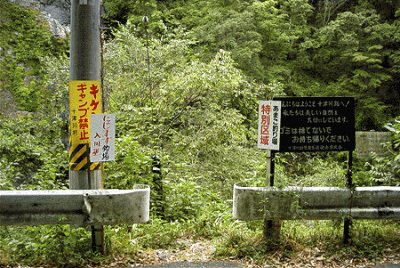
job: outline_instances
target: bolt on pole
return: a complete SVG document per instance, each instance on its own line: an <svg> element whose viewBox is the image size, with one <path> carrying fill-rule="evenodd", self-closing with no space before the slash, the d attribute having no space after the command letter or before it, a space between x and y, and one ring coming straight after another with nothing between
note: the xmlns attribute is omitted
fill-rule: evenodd
<svg viewBox="0 0 400 268"><path fill-rule="evenodd" d="M70 142L69 181L71 190L86 189L99 189L103 188L103 171L101 163L91 163L89 158L90 154L90 114L95 113L102 113L101 102L101 91L100 84L101 74L100 37L100 0L71 0L71 30L70 53ZM93 242L92 246L95 251L104 252L104 230L102 225L94 225L92 228L92 238Z"/></svg>

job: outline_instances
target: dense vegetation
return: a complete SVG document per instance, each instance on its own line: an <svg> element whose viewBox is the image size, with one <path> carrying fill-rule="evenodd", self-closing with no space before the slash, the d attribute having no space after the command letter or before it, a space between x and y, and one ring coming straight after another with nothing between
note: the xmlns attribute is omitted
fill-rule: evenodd
<svg viewBox="0 0 400 268"><path fill-rule="evenodd" d="M256 149L256 102L278 96L353 96L357 97L356 130L381 130L387 122L392 126L394 147L388 157L375 157L365 160L355 158L354 181L357 186L384 185L399 185L399 153L395 150L399 145L398 97L400 54L399 2L382 0L334 1L279 0L275 1L198 0L186 1L130 1L108 0L104 3L114 29L103 44L104 90L107 101L106 112L117 114L117 160L105 164L105 188L131 188L135 184L152 184L152 157L160 154L165 195L163 216L152 213L151 223L132 227L123 226L106 228L107 246L112 252L103 257L90 252L88 231L61 226L33 227L0 227L0 263L55 264L62 266L78 266L126 256L134 260L141 258L142 249L179 249L187 245L177 242L179 238L188 237L214 240L216 245L215 257L247 258L262 263L295 258L300 250L319 248L331 262L348 258L369 258L376 261L386 253L399 251L398 223L386 221L354 223L352 244L345 248L341 243L341 223L304 221L285 223L282 230L282 243L273 247L262 240L262 222L236 222L231 215L232 185L240 182L250 186L266 186L265 152ZM69 72L57 68L68 66L67 53L60 53L59 46L49 47L49 43L34 43L37 52L31 61L41 68L36 72L41 90L28 98L35 106L19 100L21 109L38 112L18 119L0 118L0 189L60 189L68 187L68 156L63 142L68 135L66 119ZM304 154L278 153L276 159L276 185L281 186L291 185L310 186L344 186L346 170L346 152ZM19 59L2 58L1 90L8 89L19 99L22 80L10 75L15 73ZM1 1L1 31L15 27L7 16L17 11L23 13L19 18L33 24L36 13ZM1 54L7 56L7 44L3 41ZM149 17L149 23L142 22L143 13ZM26 50L21 50L19 58L25 57ZM19 42L15 41L14 48L18 52ZM9 37L15 30L7 31Z"/></svg>
<svg viewBox="0 0 400 268"><path fill-rule="evenodd" d="M41 78L44 74L41 68L41 59L45 56L56 56L58 57L67 53L68 45L68 40L57 38L51 35L47 21L39 16L39 11L26 8L9 2L0 1L0 90L9 90L13 95L17 102L20 109L26 111L33 112L38 110L44 99L48 97L48 92L42 85Z"/></svg>
<svg viewBox="0 0 400 268"><path fill-rule="evenodd" d="M154 0L129 2L109 0L104 2L111 19L122 21L133 25L137 31L136 36L166 39L181 28L194 42L191 47L201 61L210 61L220 49L231 52L231 56L237 66L246 76L248 80L253 79L258 83L271 84L279 84L288 96L355 96L358 100L356 129L361 130L381 129L384 122L398 114L399 60L399 36L398 1L354 1L346 0L314 1L295 0L287 1L280 0L268 1L158 1ZM144 11L150 19L149 25L143 25L141 20Z"/></svg>

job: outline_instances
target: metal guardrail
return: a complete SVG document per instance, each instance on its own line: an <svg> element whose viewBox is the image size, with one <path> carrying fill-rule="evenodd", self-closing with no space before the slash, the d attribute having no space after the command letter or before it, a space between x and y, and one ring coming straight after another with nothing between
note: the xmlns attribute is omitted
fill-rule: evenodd
<svg viewBox="0 0 400 268"><path fill-rule="evenodd" d="M149 220L150 200L150 187L142 185L137 185L134 189L130 190L42 190L28 191L24 190L10 191L0 191L0 225L34 225L57 224L71 224L77 226L85 226L97 224L108 225L127 223L144 223Z"/></svg>
<svg viewBox="0 0 400 268"><path fill-rule="evenodd" d="M400 219L400 187L387 187L383 186L375 187L358 187L351 190L349 188L329 187L287 187L283 188L271 187L239 187L234 185L233 214L234 218L242 220L252 220L265 219L269 220L322 219L342 219L348 217L355 219Z"/></svg>

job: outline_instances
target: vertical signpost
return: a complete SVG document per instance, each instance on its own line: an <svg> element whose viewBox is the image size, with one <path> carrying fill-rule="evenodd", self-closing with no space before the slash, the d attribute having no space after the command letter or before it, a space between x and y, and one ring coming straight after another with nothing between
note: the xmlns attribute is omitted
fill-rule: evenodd
<svg viewBox="0 0 400 268"><path fill-rule="evenodd" d="M347 187L353 188L351 168L352 170L352 153L355 148L355 132L354 97L283 97L273 99L281 102L281 111L280 142L279 151L288 152L336 151L348 151L348 160ZM351 223L351 218L346 218L344 222L344 243L348 245L349 239L349 231Z"/></svg>
<svg viewBox="0 0 400 268"><path fill-rule="evenodd" d="M90 149L90 115L101 113L101 100L100 75L101 71L100 54L100 0L71 0L71 9L70 72L70 152L69 174L70 189L101 189L103 186L103 175L102 166L99 162L90 163L89 159ZM102 225L94 225L92 228L93 247L95 251L104 252L104 233Z"/></svg>
<svg viewBox="0 0 400 268"><path fill-rule="evenodd" d="M280 132L281 110L281 101L260 101L259 104L258 133L258 148L267 150L266 168L267 178L270 186L274 186L274 164L272 160L274 155L273 150L279 150L280 142ZM281 223L277 220L264 220L264 237L269 238L273 241L279 240Z"/></svg>
<svg viewBox="0 0 400 268"><path fill-rule="evenodd" d="M259 106L258 148L267 149L267 175L270 179L270 186L274 186L274 170L273 159L274 155L273 150L285 152L339 151L348 151L348 162L347 187L353 190L352 175L352 153L355 148L355 132L354 123L355 119L354 110L354 97L283 97L281 98L274 98L274 101L260 101ZM279 238L280 228L280 221L265 220L264 227L264 237L275 241ZM351 218L346 218L344 222L344 242L346 245L349 241L349 231L351 223Z"/></svg>

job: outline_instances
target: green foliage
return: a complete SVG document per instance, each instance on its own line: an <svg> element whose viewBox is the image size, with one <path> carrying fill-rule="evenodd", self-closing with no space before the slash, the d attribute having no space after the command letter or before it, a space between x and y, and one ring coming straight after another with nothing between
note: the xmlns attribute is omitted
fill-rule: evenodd
<svg viewBox="0 0 400 268"><path fill-rule="evenodd" d="M275 186L281 187L288 186L311 187L344 187L346 180L346 167L343 162L342 164L339 156L322 155L317 153L278 153L276 157L277 166L279 177Z"/></svg>
<svg viewBox="0 0 400 268"><path fill-rule="evenodd" d="M226 122L226 120L241 121L240 114L238 110L248 117L255 113L254 108L248 108L256 103L256 93L260 92L264 95L269 91L270 95L279 94L279 90L260 86L247 82L237 69L233 68L233 62L228 53L221 51L208 65L190 58L191 53L189 46L192 42L186 39L176 40L163 44L157 40L152 40L150 46L150 64L148 73L147 66L147 57L145 45L131 33L128 27L123 27L121 31L116 34L116 42L111 42L106 49L111 52L105 55L105 59L109 74L106 78L105 89L112 88L114 92L110 93L110 109L122 109L129 113L135 112L139 119L131 118L131 120L153 120L152 124L138 124L139 129L144 128L144 132L155 132L152 137L165 138L173 133L174 138L181 133L174 130L185 127L186 131L184 135L189 136L187 131L195 131L201 126L209 129L211 123L200 119L214 116L209 119L214 124ZM153 125L157 125L156 129L147 129ZM220 115L225 120L219 120ZM141 140L140 135L135 135Z"/></svg>
<svg viewBox="0 0 400 268"><path fill-rule="evenodd" d="M389 248L398 249L398 225L386 221L357 223L353 230L351 246L342 247L341 223L314 221L284 222L282 243L273 244L263 241L261 233L263 222L240 222L233 219L231 213L232 188L236 182L249 186L266 186L265 152L255 148L257 101L287 94L299 96L328 96L351 95L357 97L357 129L379 129L393 110L381 93L393 84L399 68L398 39L398 20L384 21L367 5L354 6L351 12L339 12L332 7L314 8L306 0L276 1L195 1L152 1L141 1L105 1L110 17L127 23L112 31L114 38L105 45L104 64L105 71L104 90L107 100L107 112L117 114L116 161L104 163L105 188L130 189L137 183L151 186L152 217L148 225L106 227L107 241L114 252L108 257L125 256L139 259L142 249L185 249L184 239L216 239L216 257L250 258L260 263L275 264L316 248L332 262L356 256L377 259ZM0 38L2 62L1 87L12 89L22 107L39 113L11 120L0 119L0 189L28 188L41 189L62 189L67 187L68 154L62 142L67 133L66 114L69 76L67 72L58 68L68 66L68 59L61 57L65 42L55 40L37 24L36 13L12 4L1 2L1 30L7 38ZM82 229L70 229L65 226L41 227L0 227L0 260L15 264L22 262L31 265L71 266L88 265L90 261L102 260L89 250L89 234ZM275 186L345 186L346 153L287 154L276 155ZM356 160L354 179L356 186L398 185L398 151L393 151L391 157ZM154 182L153 155L160 155L164 200L155 202L161 195L154 190L159 186ZM42 80L23 81L27 75L40 75ZM150 20L146 25L141 21L145 8ZM164 215L154 215L160 205L164 206ZM398 147L400 139L396 132L394 144ZM14 55L6 54L9 47L14 49ZM400 131L397 121L392 128Z"/></svg>
<svg viewBox="0 0 400 268"><path fill-rule="evenodd" d="M129 17L133 15L138 17L137 22L140 23L142 22L142 18L146 9L146 15L152 18L151 15L154 11L157 4L156 0L143 1L141 0L128 1L118 0L104 0L104 6L107 12L107 17L113 21L114 23L117 22L124 24L126 23Z"/></svg>
<svg viewBox="0 0 400 268"><path fill-rule="evenodd" d="M340 96L351 95L357 97L358 101L356 109L357 114L356 123L356 129L364 130L375 129L379 130L384 122L388 119L386 107L377 91L382 84L391 79L390 70L383 65L386 52L383 45L387 42L388 38L391 34L393 26L380 22L380 18L374 11L360 8L357 12L347 12L339 13L336 19L331 21L327 26L319 29L315 34L317 42L313 43L313 48L317 49L313 57L315 69L314 70L325 82L329 84L325 90L325 94L329 96ZM370 112L372 109L374 113Z"/></svg>
<svg viewBox="0 0 400 268"><path fill-rule="evenodd" d="M400 143L400 122L398 117L385 126L391 131L391 141L384 144L382 144L387 152L386 156L379 156L375 154L366 159L359 159L355 158L354 165L354 177L355 185L360 186L396 186L400 185L400 157L398 148Z"/></svg>
<svg viewBox="0 0 400 268"><path fill-rule="evenodd" d="M136 237L129 242L137 244L144 248L151 248L158 249L156 248L175 247L180 247L176 242L177 238L184 236L187 229L187 224L182 222L177 221L171 222L167 225L162 221L158 219L153 219L149 224L138 226L134 226L133 231L133 235ZM158 232L157 239L152 235L154 232Z"/></svg>
<svg viewBox="0 0 400 268"><path fill-rule="evenodd" d="M299 87L292 84L293 76L293 72L298 68L304 68L304 63L307 59L307 55L299 48L300 42L309 36L311 29L307 24L307 20L311 14L312 8L307 1L266 1L265 2L255 1L249 9L253 11L255 15L255 19L257 26L257 31L262 35L263 41L263 49L260 55L264 66L266 70L263 81L284 81L288 92L292 91L294 87ZM298 57L299 63L294 61Z"/></svg>
<svg viewBox="0 0 400 268"><path fill-rule="evenodd" d="M151 161L150 156L146 156L135 139L131 136L118 139L116 142L116 151L117 153L116 160L105 164L105 171L108 179L105 182L105 188L112 189L132 189L135 184L147 184L151 183Z"/></svg>
<svg viewBox="0 0 400 268"><path fill-rule="evenodd" d="M301 266L307 266L311 259L314 265L328 266L329 265L338 266L346 261L353 261L355 258L366 259L373 262L377 262L387 254L387 252L392 252L399 244L399 240L393 228L393 222L387 221L355 221L354 228L351 234L352 238L350 245L346 246L342 245L342 231L336 223L331 221L286 221L282 229L281 234L282 240L278 243L263 240L260 234L252 231L251 226L244 223L239 223L229 231L223 235L222 241L217 245L215 253L216 257L228 258L250 259L260 265L269 265L280 266L284 263L295 263ZM263 222L256 223L261 227ZM308 257L303 257L305 253Z"/></svg>
<svg viewBox="0 0 400 268"><path fill-rule="evenodd" d="M263 68L260 61L259 54L262 49L262 41L261 36L257 31L256 25L254 24L255 18L254 13L247 11L239 12L235 10L217 9L209 13L203 18L203 22L197 27L192 30L197 41L200 40L199 45L197 46L202 58L208 60L212 59L220 49L231 52L232 58L244 73L253 78L261 79L263 72Z"/></svg>
<svg viewBox="0 0 400 268"><path fill-rule="evenodd" d="M47 93L41 86L37 83L34 77L30 82L26 81L26 73L24 67L15 67L14 72L10 76L11 80L10 87L13 96L18 96L14 99L16 99L18 103L18 107L23 110L30 111L37 111L39 107L43 100L40 98Z"/></svg>
<svg viewBox="0 0 400 268"><path fill-rule="evenodd" d="M364 1L359 3L344 1L314 1L312 5L306 0L278 1L213 1L148 1L145 6L140 6L139 1L134 2L135 8L130 11L131 16L128 21L137 31L136 36L146 37L144 26L151 37L159 37L164 40L176 35L177 29L184 29L196 42L189 44L199 56L199 61L208 62L222 49L230 52L235 64L249 78L269 84L279 83L287 95L302 96L355 96L358 100L356 111L356 130L381 130L383 124L393 114L398 115L397 103L390 97L395 95L394 89L398 87L397 79L398 73L398 21L393 11L391 16L383 13L384 6L393 6L393 4ZM142 21L142 13L145 9L151 19L145 26ZM112 9L118 13L118 8Z"/></svg>
<svg viewBox="0 0 400 268"><path fill-rule="evenodd" d="M91 261L96 260L96 255L90 250L91 240L90 233L85 231L84 228L72 229L68 226L62 225L56 225L52 226L0 227L0 234L1 250L3 245L7 245L6 252L8 255L8 265L15 265L19 263L38 266L42 264L60 267L84 267Z"/></svg>
<svg viewBox="0 0 400 268"><path fill-rule="evenodd" d="M46 88L46 98L36 113L20 113L17 118L0 118L0 152L1 157L0 164L0 169L6 171L0 173L0 189L23 188L48 189L56 189L65 188L68 178L67 174L68 170L68 153L66 149L67 128L65 120L67 88L68 72L58 70L58 66L66 66L66 59L49 58L43 58L43 67L42 72L48 75L43 76L42 87ZM32 101L36 101L31 97Z"/></svg>
<svg viewBox="0 0 400 268"><path fill-rule="evenodd" d="M369 161L365 163L365 169L371 178L370 183L371 185L367 185L370 186L376 185L395 186L399 186L400 184L398 171L400 167L399 162L391 157L385 158L387 157L379 157L375 156Z"/></svg>
<svg viewBox="0 0 400 268"><path fill-rule="evenodd" d="M149 45L149 66L147 66L147 49L144 42L134 36L135 31L130 26L123 26L115 34L116 40L107 44L105 58L107 69L105 88L109 95L109 109L117 114L117 128L120 146L117 152L117 160L105 166L112 187L130 187L137 182L152 185L151 161L150 157L155 154L161 155L165 181L166 210L165 218L172 220L181 219L192 219L197 217L206 192L210 190L205 182L209 180L226 189L218 195L227 199L232 193L233 182L244 179L249 174L254 175L253 167L258 165L256 159L262 158L262 153L246 146L255 142L256 93L271 97L281 92L279 87L259 85L247 82L236 68L228 53L221 51L208 63L202 63L195 59L189 47L192 42L186 39L177 39L161 42L153 39ZM232 169L233 165L239 169Z"/></svg>
<svg viewBox="0 0 400 268"><path fill-rule="evenodd" d="M218 245L214 254L217 257L225 257L230 256L230 257L242 259L248 257L253 258L256 262L264 259L262 256L268 252L270 247L268 245L260 236L256 234L247 227L245 223L235 223L234 225L235 229L232 229L225 233L223 237L223 242ZM234 231L236 228L238 231Z"/></svg>
<svg viewBox="0 0 400 268"><path fill-rule="evenodd" d="M1 160L0 165L2 170L6 170L5 176L0 178L8 189L11 184L15 187L51 189L63 187L66 182L66 172L68 155L61 141L62 135L59 122L54 121L50 122L46 120L36 121L30 116L24 116L17 120L13 119L2 119L0 129L0 144Z"/></svg>
<svg viewBox="0 0 400 268"><path fill-rule="evenodd" d="M388 123L387 126L392 132L392 141L387 143L383 145L388 152L386 156L380 156L374 155L368 159L364 160L358 160L358 164L356 161L356 167L357 173L355 174L358 181L358 185L363 186L372 186L379 185L392 186L396 186L400 185L400 157L398 147L399 149L400 134L399 136L400 124L398 118L391 123Z"/></svg>
<svg viewBox="0 0 400 268"><path fill-rule="evenodd" d="M66 55L68 46L68 40L55 38L51 35L47 22L39 17L39 12L29 8L23 7L18 4L5 1L0 1L0 29L2 36L0 39L0 71L1 90L5 89L9 89L18 103L19 109L27 111L37 111L47 96L47 91L43 86L41 80L43 73L41 69L42 62L39 60L45 56L56 56L58 57Z"/></svg>

